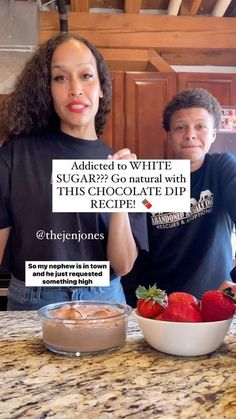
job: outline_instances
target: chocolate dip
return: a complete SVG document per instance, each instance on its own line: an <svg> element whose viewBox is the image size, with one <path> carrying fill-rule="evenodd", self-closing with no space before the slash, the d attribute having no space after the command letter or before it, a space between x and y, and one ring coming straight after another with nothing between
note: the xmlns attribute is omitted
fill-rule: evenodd
<svg viewBox="0 0 236 419"><path fill-rule="evenodd" d="M43 338L46 346L53 351L80 355L80 353L87 353L111 350L124 344L126 336L127 316L127 311L124 306L117 304L110 305L87 304L73 303L73 305L64 303L61 307L48 311L46 317L44 315L42 320Z"/></svg>

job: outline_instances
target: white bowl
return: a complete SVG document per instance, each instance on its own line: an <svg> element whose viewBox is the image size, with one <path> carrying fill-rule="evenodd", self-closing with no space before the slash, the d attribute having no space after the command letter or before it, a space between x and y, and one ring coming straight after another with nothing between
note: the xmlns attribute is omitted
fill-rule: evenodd
<svg viewBox="0 0 236 419"><path fill-rule="evenodd" d="M233 318L221 321L211 322L190 323L184 322L173 322L157 320L141 317L135 308L132 312L136 319L146 341L154 348L162 352L169 354L183 356L198 356L207 354L216 350L223 341L226 334L230 327Z"/></svg>

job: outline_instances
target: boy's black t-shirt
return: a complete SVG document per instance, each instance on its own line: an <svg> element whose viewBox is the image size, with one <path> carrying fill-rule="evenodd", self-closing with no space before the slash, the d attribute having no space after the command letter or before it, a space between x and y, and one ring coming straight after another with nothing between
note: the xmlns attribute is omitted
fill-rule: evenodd
<svg viewBox="0 0 236 419"><path fill-rule="evenodd" d="M233 226L236 222L236 157L228 153L206 154L204 163L201 168L191 174L191 208L189 213L148 213L147 218L149 242L149 255L141 251L132 271L122 279L123 285L128 305L136 306L135 291L139 285L149 286L156 284L160 288L166 290L168 294L175 291L183 291L191 293L200 299L204 291L211 289L217 289L224 280L232 280L236 283L236 268L232 269L232 260L231 235Z"/></svg>
<svg viewBox="0 0 236 419"><path fill-rule="evenodd" d="M201 168L191 174L191 209L189 213L160 213L147 215L150 253L142 274L139 278L147 285L156 283L158 287L164 289L169 293L175 291L186 291L200 298L203 292L210 289L216 289L225 280L230 280L230 272L232 268L232 258L231 237L233 225L236 221L236 157L228 153L206 154L204 163Z"/></svg>
<svg viewBox="0 0 236 419"><path fill-rule="evenodd" d="M14 276L20 280L25 281L24 261L71 260L86 261L93 260L107 260L106 252L109 217L109 213L52 213L52 159L106 159L108 155L113 153L112 149L99 139L92 141L75 138L60 131L52 134L26 136L12 139L3 144L0 150L0 229L11 226L10 245L10 269ZM134 237L139 248L147 249L147 235L144 214L130 214L130 221ZM112 271L112 279L116 276Z"/></svg>

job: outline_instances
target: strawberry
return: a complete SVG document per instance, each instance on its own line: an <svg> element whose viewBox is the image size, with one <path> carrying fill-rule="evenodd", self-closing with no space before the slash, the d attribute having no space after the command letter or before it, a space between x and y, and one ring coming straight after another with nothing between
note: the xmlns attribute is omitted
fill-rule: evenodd
<svg viewBox="0 0 236 419"><path fill-rule="evenodd" d="M143 286L139 286L136 291L136 295L138 299L137 304L137 308L140 315L144 317L151 318L156 318L164 309L167 305L167 296L166 292L157 288L155 283L152 287L150 285L148 290Z"/></svg>
<svg viewBox="0 0 236 419"><path fill-rule="evenodd" d="M175 301L168 305L168 306L163 312L161 316L161 320L159 317L159 320L169 321L176 322L200 322L202 321L202 317L201 313L198 309L198 308L192 305L191 303L182 301Z"/></svg>
<svg viewBox="0 0 236 419"><path fill-rule="evenodd" d="M232 298L232 293L230 292L231 288L228 288L224 290L210 290L205 292L202 296L201 303L202 315L203 321L207 322L212 321L216 321L225 320L230 318L234 315L235 311L235 304Z"/></svg>
<svg viewBox="0 0 236 419"><path fill-rule="evenodd" d="M155 319L158 320L163 320L163 314L165 310L163 312L158 315Z"/></svg>
<svg viewBox="0 0 236 419"><path fill-rule="evenodd" d="M168 297L168 303L171 304L178 301L191 304L192 305L197 309L199 304L197 298L191 294L186 292L172 292Z"/></svg>

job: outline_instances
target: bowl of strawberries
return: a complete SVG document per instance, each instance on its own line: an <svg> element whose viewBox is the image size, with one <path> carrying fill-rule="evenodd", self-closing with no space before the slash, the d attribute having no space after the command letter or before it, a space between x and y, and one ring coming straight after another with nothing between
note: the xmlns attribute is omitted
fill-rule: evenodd
<svg viewBox="0 0 236 419"><path fill-rule="evenodd" d="M168 295L164 291L159 289L155 285L147 289L140 285L136 291L137 299L137 308L133 310L133 314L136 318L140 329L145 339L153 348L165 353L180 356L198 356L207 354L216 350L222 343L229 329L235 313L235 303L230 288L223 290L209 290L204 293L199 301L191 294L184 292L174 292Z"/></svg>

